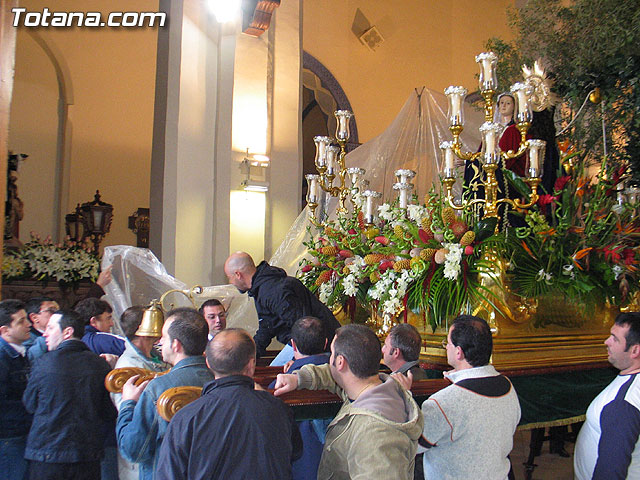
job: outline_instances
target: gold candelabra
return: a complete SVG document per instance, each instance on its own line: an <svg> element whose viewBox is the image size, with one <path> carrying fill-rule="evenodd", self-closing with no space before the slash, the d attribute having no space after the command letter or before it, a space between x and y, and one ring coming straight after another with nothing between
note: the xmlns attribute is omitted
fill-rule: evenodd
<svg viewBox="0 0 640 480"><path fill-rule="evenodd" d="M347 168L345 164L346 146L350 136L349 122L353 114L346 110L339 110L334 113L337 121L335 139L325 136L314 136L314 142L316 146L315 166L318 173L304 175L308 183L307 204L311 214L311 219L314 224L319 225L316 210L320 203L320 196L325 193L332 197L338 198L338 212L347 213L346 202L349 195L355 189L357 190L365 171L358 167ZM351 186L347 186L347 178L350 178Z"/></svg>
<svg viewBox="0 0 640 480"><path fill-rule="evenodd" d="M546 141L540 140L526 140L527 132L531 124L532 114L531 96L534 89L529 83L516 83L511 88L511 92L517 101L518 111L516 117L516 127L521 135L517 150L502 151L499 146L500 135L503 129L501 125L493 122L494 110L494 97L497 87L496 69L497 57L493 52L485 52L476 56L476 61L480 67L479 87L483 100L485 122L480 128L483 140L481 152L464 152L460 137L464 126L463 103L468 90L460 86L449 86L444 92L448 99L449 108L448 113L449 128L454 141L441 142L440 146L444 160L444 174L443 183L446 189L446 195L449 205L456 210L470 209L477 205L482 205L484 209L484 218L498 217L498 205L503 202L513 208L527 209L534 205L539 198L538 189L542 176ZM500 166L500 162L519 157L528 152L528 158L525 181L531 189L528 201L506 198L498 198L499 185L496 176L496 171ZM481 181L485 194L485 198L462 200L458 203L453 200L452 189L456 180L455 157L467 161L479 161L485 176Z"/></svg>

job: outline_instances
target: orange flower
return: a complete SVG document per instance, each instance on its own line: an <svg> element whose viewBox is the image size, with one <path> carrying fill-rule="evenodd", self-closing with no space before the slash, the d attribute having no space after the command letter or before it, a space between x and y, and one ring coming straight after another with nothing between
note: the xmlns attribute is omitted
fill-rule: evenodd
<svg viewBox="0 0 640 480"><path fill-rule="evenodd" d="M550 228L550 229L543 231L538 232L538 235L545 236L551 236L555 234L556 230L555 228Z"/></svg>
<svg viewBox="0 0 640 480"><path fill-rule="evenodd" d="M573 258L579 260L585 257L593 248L594 247L590 247L580 250L573 255Z"/></svg>
<svg viewBox="0 0 640 480"><path fill-rule="evenodd" d="M576 188L576 195L580 196L581 197L585 194L586 190L586 185L588 185L588 179L585 177L581 177L578 182L578 184Z"/></svg>
<svg viewBox="0 0 640 480"><path fill-rule="evenodd" d="M593 248L594 247L590 247L577 251L572 257L572 261L575 266L580 270L584 270L578 261L580 260L589 254L589 253Z"/></svg>
<svg viewBox="0 0 640 480"><path fill-rule="evenodd" d="M526 252L534 259L537 260L536 256L534 255L524 240L522 240L521 243Z"/></svg>

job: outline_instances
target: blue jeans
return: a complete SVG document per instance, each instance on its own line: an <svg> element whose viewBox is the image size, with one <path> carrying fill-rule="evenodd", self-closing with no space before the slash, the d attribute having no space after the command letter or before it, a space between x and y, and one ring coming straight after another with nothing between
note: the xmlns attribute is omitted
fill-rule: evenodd
<svg viewBox="0 0 640 480"><path fill-rule="evenodd" d="M269 366L284 366L288 361L293 360L294 354L293 347L287 343L280 352L274 359Z"/></svg>
<svg viewBox="0 0 640 480"><path fill-rule="evenodd" d="M19 437L0 439L0 471L5 479L10 480L22 480L26 478L28 465L28 461L24 459L24 454L26 443L26 436Z"/></svg>

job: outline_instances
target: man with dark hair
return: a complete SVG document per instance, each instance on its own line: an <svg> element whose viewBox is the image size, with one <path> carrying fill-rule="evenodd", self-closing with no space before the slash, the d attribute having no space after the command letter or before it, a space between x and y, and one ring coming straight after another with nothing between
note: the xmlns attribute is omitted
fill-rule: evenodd
<svg viewBox="0 0 640 480"><path fill-rule="evenodd" d="M401 373L407 375L407 372L411 371L413 380L422 380L427 378L426 372L419 367L419 357L421 345L421 337L418 331L413 325L406 323L395 324L390 331L386 339L382 348L383 358L384 364L391 369L393 373Z"/></svg>
<svg viewBox="0 0 640 480"><path fill-rule="evenodd" d="M620 371L618 376L596 397L587 409L585 422L581 429L576 442L574 461L574 471L576 480L593 479L640 479L640 376L640 312L619 314L610 330L610 335L604 343L607 347L609 362Z"/></svg>
<svg viewBox="0 0 640 480"><path fill-rule="evenodd" d="M350 324L338 329L332 342L330 363L326 365L307 365L292 374L280 374L277 378L275 395L302 388L313 389L326 389L340 395L345 402L329 426L318 472L318 479L380 478L413 479L414 465L417 444L423 425L422 415L411 394L391 378L378 372L381 355L380 341L370 329L362 325Z"/></svg>
<svg viewBox="0 0 640 480"><path fill-rule="evenodd" d="M43 335L50 318L59 308L58 303L49 297L36 297L28 300L25 305L28 319L31 323L31 330L30 339L23 344L26 348L27 352L27 357L31 363L48 351L45 339Z"/></svg>
<svg viewBox="0 0 640 480"><path fill-rule="evenodd" d="M256 267L252 257L245 252L235 252L225 261L224 270L230 283L242 293L248 292L249 297L253 297L259 321L258 329L254 337L257 346L258 356L263 356L272 339L276 337L278 341L285 345L281 352L271 364L278 366L283 365L293 358L293 351L289 343L291 336L291 329L296 320L307 315L315 316L323 322L326 336L331 343L335 330L341 326L328 308L315 297L298 279L288 276L282 268L274 267L263 261Z"/></svg>
<svg viewBox="0 0 640 480"><path fill-rule="evenodd" d="M203 355L207 342L208 326L205 320L196 310L189 308L178 308L169 312L163 326L161 339L163 360L174 366L169 372L152 380L136 385L137 376L132 377L124 385L116 429L119 450L124 458L139 465L141 480L152 479L160 447L166 431L168 423L159 416L156 407L156 403L160 395L170 388L181 386L196 386L201 387L213 379L213 375L206 365Z"/></svg>
<svg viewBox="0 0 640 480"><path fill-rule="evenodd" d="M285 365L284 373L292 373L307 365L323 365L329 362L329 355L325 353L327 342L322 321L315 317L307 316L296 321L291 330L291 342L294 352L294 361L289 365ZM294 480L316 479L323 448L325 435L329 421L317 419L297 422L303 442L303 449L302 456L293 463L292 468ZM275 388L276 379L269 386L270 390Z"/></svg>
<svg viewBox="0 0 640 480"><path fill-rule="evenodd" d="M198 479L211 478L229 479L233 478L270 479L291 479L291 461L299 456L302 446L298 430L293 419L293 413L283 402L264 391L254 389L253 375L255 370L255 345L248 333L240 329L227 329L217 334L207 347L207 362L216 379L204 387L201 398L184 407L172 419L163 442L155 478L171 480L178 478Z"/></svg>
<svg viewBox="0 0 640 480"><path fill-rule="evenodd" d="M99 479L101 474L100 460L103 455L106 427L115 417L116 413L103 382L110 368L105 360L89 350L81 340L84 333L84 322L78 313L70 310L60 310L50 318L44 334L50 352L39 358L33 366L23 400L26 409L34 415L32 426L28 436L25 458L30 460L29 479Z"/></svg>
<svg viewBox="0 0 640 480"><path fill-rule="evenodd" d="M206 320L209 326L209 334L208 339L210 340L218 333L226 328L226 311L224 305L216 298L206 300L200 307L198 311Z"/></svg>
<svg viewBox="0 0 640 480"><path fill-rule="evenodd" d="M510 470L509 454L513 445L513 437L520 418L520 406L515 390L507 378L499 374L489 362L492 350L492 338L489 326L482 318L463 314L454 320L444 345L448 362L454 369L444 374L453 384L435 393L421 405L424 416L424 431L419 444L425 450L423 462L425 478L452 478L459 479L485 478L506 479Z"/></svg>
<svg viewBox="0 0 640 480"><path fill-rule="evenodd" d="M11 299L0 302L0 471L7 480L22 480L25 476L27 469L27 463L24 456L27 435L32 421L32 416L26 410L22 402L22 396L26 388L29 371L29 363L26 357L26 351L24 344L29 338L29 324L25 310L25 305L20 301Z"/></svg>
<svg viewBox="0 0 640 480"><path fill-rule="evenodd" d="M110 333L113 325L112 312L111 306L105 301L95 298L85 298L79 302L73 309L79 313L85 322L85 334L82 339L92 351L98 354L111 354L119 356L124 352L125 346L124 339L117 335Z"/></svg>

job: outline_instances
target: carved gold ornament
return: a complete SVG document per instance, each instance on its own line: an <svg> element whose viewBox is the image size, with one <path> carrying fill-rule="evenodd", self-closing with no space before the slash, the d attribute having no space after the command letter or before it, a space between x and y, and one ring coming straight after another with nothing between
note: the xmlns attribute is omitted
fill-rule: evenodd
<svg viewBox="0 0 640 480"><path fill-rule="evenodd" d="M533 88L533 93L531 97L531 104L534 111L540 112L551 106L556 104L559 100L557 96L552 92L553 80L549 79L537 59L531 69L525 65L522 66L523 75L525 80L525 83Z"/></svg>

